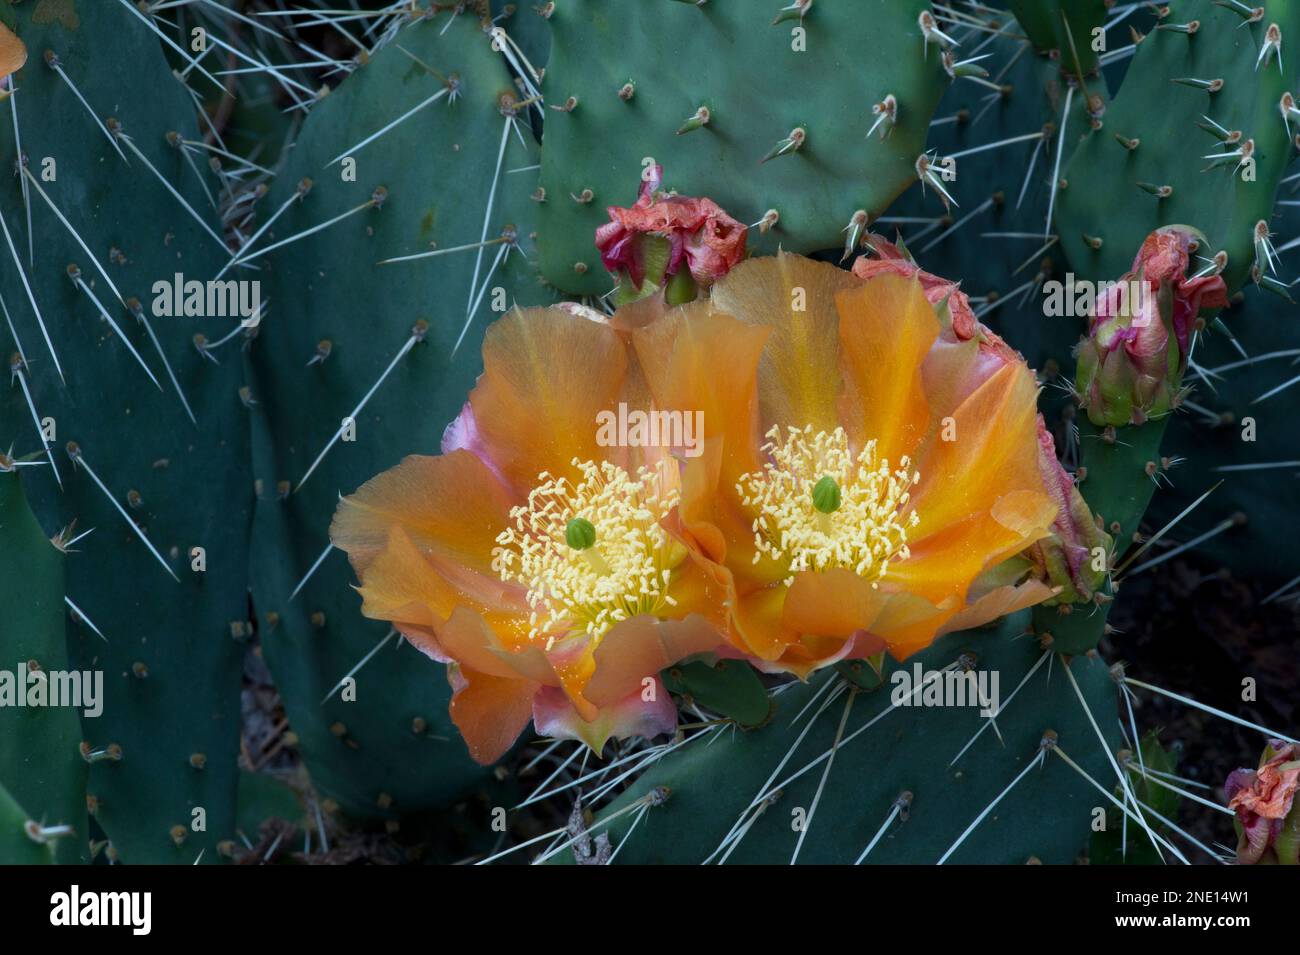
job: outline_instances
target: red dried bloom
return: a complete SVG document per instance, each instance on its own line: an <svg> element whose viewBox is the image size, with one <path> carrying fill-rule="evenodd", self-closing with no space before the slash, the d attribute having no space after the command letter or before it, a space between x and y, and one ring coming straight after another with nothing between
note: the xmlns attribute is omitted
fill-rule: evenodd
<svg viewBox="0 0 1300 955"><path fill-rule="evenodd" d="M1257 770L1239 769L1230 774L1225 784L1229 808L1235 810L1239 829L1238 862L1244 864L1260 863L1268 853L1270 860L1296 864L1300 845L1297 841L1296 820L1291 817L1296 792L1300 785L1300 747L1280 740L1270 740Z"/></svg>
<svg viewBox="0 0 1300 955"><path fill-rule="evenodd" d="M596 243L606 269L614 274L626 274L639 290L648 272L645 244L638 240L648 235L664 238L669 242L668 260L661 275L651 275L658 285L667 277L677 274L684 263L698 286L708 287L745 257L747 229L710 199L687 197L661 191L662 167L655 165L649 169L635 204L631 208L607 207L610 222L596 230Z"/></svg>

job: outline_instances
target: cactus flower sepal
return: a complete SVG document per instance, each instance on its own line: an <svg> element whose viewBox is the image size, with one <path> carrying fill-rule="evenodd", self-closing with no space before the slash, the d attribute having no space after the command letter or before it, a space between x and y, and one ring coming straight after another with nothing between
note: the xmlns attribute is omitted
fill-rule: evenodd
<svg viewBox="0 0 1300 955"><path fill-rule="evenodd" d="M1103 586L1107 573L1107 564L1113 543L1112 537L1101 529L1070 474L1065 471L1056 456L1053 439L1040 414L1038 421L1039 465L1046 488L1059 508L1049 536L1034 544L1027 553L1033 561L1040 577L1049 581L1058 592L1044 603L1051 605L1089 601Z"/></svg>

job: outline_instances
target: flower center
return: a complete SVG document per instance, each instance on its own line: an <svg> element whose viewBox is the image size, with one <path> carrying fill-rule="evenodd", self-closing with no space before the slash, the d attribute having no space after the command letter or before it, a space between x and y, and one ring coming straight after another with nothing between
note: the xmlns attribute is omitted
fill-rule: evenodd
<svg viewBox="0 0 1300 955"><path fill-rule="evenodd" d="M910 469L910 459L904 455L894 470L887 459L878 459L874 439L855 455L842 428L829 432L790 427L784 432L773 426L762 449L771 457L761 470L744 474L736 485L744 505L757 511L753 526L756 549L754 564L764 555L787 565L791 576L800 571L845 568L875 583L885 574L890 560L908 558L907 530L920 522L915 510L905 514L911 488L921 477Z"/></svg>
<svg viewBox="0 0 1300 955"><path fill-rule="evenodd" d="M492 566L504 581L520 582L528 589L530 640L545 638L548 651L556 640L578 629L598 638L617 622L641 614L655 615L677 603L668 593L672 570L685 554L684 548L667 534L658 522L677 504L678 490L661 469L638 468L635 478L613 463L572 462L582 475L578 483L542 472L526 503L510 511L511 525L497 537Z"/></svg>

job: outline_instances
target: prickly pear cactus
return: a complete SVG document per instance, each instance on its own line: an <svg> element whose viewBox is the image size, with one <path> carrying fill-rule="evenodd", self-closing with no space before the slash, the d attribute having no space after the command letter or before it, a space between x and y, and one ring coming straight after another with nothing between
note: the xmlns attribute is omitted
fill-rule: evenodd
<svg viewBox="0 0 1300 955"><path fill-rule="evenodd" d="M1163 7L1148 34L1135 36L1136 51L1115 99L1082 140L1064 169L1057 223L1072 266L1085 281L1119 276L1140 237L1159 227L1182 222L1196 231L1188 278L1221 275L1230 292L1249 279L1263 289L1286 296L1287 281L1279 279L1269 223L1279 183L1293 152L1286 89L1300 62L1280 40L1285 32L1300 32L1290 5L1278 5L1261 16L1241 5L1186 2ZM1124 416L1110 420L1093 412L1079 420L1084 495L1117 543L1111 565L1116 567L1135 541L1142 541L1140 522L1158 486L1174 482L1170 474L1181 458L1161 450L1169 414ZM1096 645L1106 613L1052 620L1040 612L1037 626L1075 648ZM1119 215L1110 215L1096 197L1113 194L1117 186L1131 191ZM1181 369L1166 383L1178 406L1190 384ZM1184 149L1196 130L1211 143L1205 154ZM1093 366L1080 363L1076 388L1085 388ZM1190 364L1196 337L1183 345L1183 364ZM1230 530L1238 520L1229 516L1219 530ZM1210 489L1197 486L1191 498ZM1149 107L1159 97L1163 108Z"/></svg>
<svg viewBox="0 0 1300 955"><path fill-rule="evenodd" d="M1293 139L1300 127L1285 103L1294 103L1295 76L1300 66L1298 44L1282 42L1285 37L1300 36L1300 9L1286 3L1268 5L1258 20L1241 4L1185 0L1161 6L1161 17L1139 43L1120 87L1095 129L1080 142L1063 166L1058 220L1063 247L1078 275L1113 279L1127 270L1133 251L1154 226L1181 223L1195 225L1208 239L1199 265L1214 265L1234 290L1258 271L1260 281L1280 291L1276 265L1267 245L1278 184L1293 155Z"/></svg>
<svg viewBox="0 0 1300 955"><path fill-rule="evenodd" d="M1198 686L1166 687L1156 661L1196 649L1178 643L1154 649L1109 625L1135 576L1226 570L1262 604L1290 604L1300 566L1294 558L1296 149L1300 145L1300 7L1290 1L1172 0L1166 5L922 0L556 0L337 4L322 0L0 2L0 340L11 386L0 396L0 863L1096 863L1293 861L1296 744L1253 699L1232 712L1197 702ZM773 595L794 589L728 493L787 466L796 487L797 441L748 452L747 423L768 413L773 379L797 423L867 431L864 408L887 407L1021 486L990 516L1016 543L954 585L949 561L889 536L921 477L907 468L841 475L834 457L805 462L811 491L786 499L775 476L761 491L781 521L806 519L829 539L862 486L885 489L870 532L890 546L867 590L869 561L806 606L834 609L836 636L771 614ZM1241 754L1222 794L1207 792L1197 743L1223 720L1266 739ZM937 403L984 394L989 416L1014 406L1018 446L1007 432L963 446ZM11 706L7 666L30 686L79 674L104 690L81 706ZM888 300L898 339L882 342L868 323L838 325L837 339L805 311ZM699 407L699 434L639 442L621 429L642 404L670 426ZM399 558L383 564L416 600L375 600L376 527ZM955 517L971 489L953 478L926 507ZM554 600L575 599L591 616L554 635ZM840 347L863 375L807 374ZM986 373L1025 384L994 409ZM1194 710L1197 739L1165 724L1177 708ZM1151 298L1075 290L1119 280ZM452 497L435 483L456 467L473 476Z"/></svg>

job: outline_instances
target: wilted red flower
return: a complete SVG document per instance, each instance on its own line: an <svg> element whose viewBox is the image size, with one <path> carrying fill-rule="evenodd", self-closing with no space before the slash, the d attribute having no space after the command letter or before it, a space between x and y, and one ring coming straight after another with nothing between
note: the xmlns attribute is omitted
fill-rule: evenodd
<svg viewBox="0 0 1300 955"><path fill-rule="evenodd" d="M1297 864L1300 859L1300 819L1294 818L1292 811L1295 794L1300 785L1300 747L1280 740L1269 740L1257 770L1237 769L1230 774L1225 784L1229 808L1235 810L1239 833L1237 856L1240 864L1252 864L1263 861Z"/></svg>
<svg viewBox="0 0 1300 955"><path fill-rule="evenodd" d="M661 191L662 166L656 165L649 168L635 204L631 208L607 207L610 222L596 230L596 243L606 269L616 275L627 275L636 289L640 290L647 277L656 285L662 285L666 278L678 274L684 262L690 275L700 287L708 287L742 260L745 254L747 229L710 199L687 197ZM643 236L656 236L668 241L666 262L651 261L654 252L643 240Z"/></svg>

